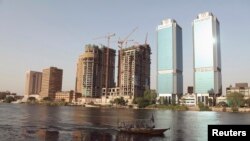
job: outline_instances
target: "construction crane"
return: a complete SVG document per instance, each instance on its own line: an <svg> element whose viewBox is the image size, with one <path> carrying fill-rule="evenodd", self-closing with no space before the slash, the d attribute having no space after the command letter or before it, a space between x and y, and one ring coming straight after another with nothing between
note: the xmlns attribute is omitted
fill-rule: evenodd
<svg viewBox="0 0 250 141"><path fill-rule="evenodd" d="M135 40L132 39L130 40L126 40L125 43L125 49L127 47L127 43L131 41L131 42Z"/></svg>
<svg viewBox="0 0 250 141"><path fill-rule="evenodd" d="M146 33L145 42L145 46L147 44L148 32Z"/></svg>
<svg viewBox="0 0 250 141"><path fill-rule="evenodd" d="M94 38L93 40L101 39L106 38L107 40L107 47L109 47L110 42L110 38L116 35L114 34L116 33L112 33L110 34L109 34L102 36Z"/></svg>
<svg viewBox="0 0 250 141"><path fill-rule="evenodd" d="M126 43L127 43L128 39L131 35L133 33L139 28L137 27L133 29L123 40L119 40L118 43L119 44L121 45L117 47L119 47L121 50L123 48L123 44Z"/></svg>

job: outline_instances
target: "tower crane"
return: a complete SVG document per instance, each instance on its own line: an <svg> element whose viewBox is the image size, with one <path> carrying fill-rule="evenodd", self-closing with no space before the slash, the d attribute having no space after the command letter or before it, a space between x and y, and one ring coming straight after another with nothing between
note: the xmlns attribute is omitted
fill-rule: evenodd
<svg viewBox="0 0 250 141"><path fill-rule="evenodd" d="M148 31L146 34L145 41L145 46L147 43L148 35Z"/></svg>
<svg viewBox="0 0 250 141"><path fill-rule="evenodd" d="M137 27L133 29L123 40L119 40L118 43L119 44L121 45L117 46L121 49L123 48L123 44L127 42L128 39L131 35L133 33L139 28Z"/></svg>
<svg viewBox="0 0 250 141"><path fill-rule="evenodd" d="M94 38L93 40L101 39L106 38L107 40L107 47L109 47L110 42L110 38L116 35L114 34L116 33L112 33L110 34L109 34L102 36Z"/></svg>

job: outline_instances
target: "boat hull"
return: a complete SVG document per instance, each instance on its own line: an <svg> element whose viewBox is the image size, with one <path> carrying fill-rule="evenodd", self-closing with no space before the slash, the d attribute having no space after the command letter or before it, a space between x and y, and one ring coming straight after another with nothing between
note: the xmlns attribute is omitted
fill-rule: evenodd
<svg viewBox="0 0 250 141"><path fill-rule="evenodd" d="M151 128L127 128L129 129L124 128L120 128L119 131L122 132L134 134L139 134L154 135L161 135L166 131L170 129L170 128L159 129Z"/></svg>

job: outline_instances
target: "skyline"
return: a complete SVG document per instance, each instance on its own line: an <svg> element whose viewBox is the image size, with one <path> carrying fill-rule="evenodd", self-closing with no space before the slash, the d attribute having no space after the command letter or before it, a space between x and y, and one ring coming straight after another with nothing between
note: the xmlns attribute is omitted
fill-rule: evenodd
<svg viewBox="0 0 250 141"><path fill-rule="evenodd" d="M1 77L0 82L0 91L10 90L20 95L24 94L25 76L25 72L29 70L40 71L45 68L53 66L63 69L63 90L74 90L75 86L76 68L77 59L84 51L84 46L89 43L102 44L106 44L106 39L93 40L93 38L105 35L109 33L116 33L115 37L111 39L111 48L118 50L117 44L112 42L128 35L134 27L139 26L138 30L131 35L129 39L133 39L137 42L144 43L146 34L148 31L148 42L152 49L151 62L151 88L156 89L156 27L160 24L162 20L169 18L175 19L182 28L183 32L183 80L184 84L183 91L185 94L187 86L193 86L193 61L192 22L197 16L200 13L208 11L213 13L220 21L221 43L222 74L223 94L225 94L226 87L237 82L250 82L250 76L247 75L250 69L247 60L249 60L248 53L250 50L248 47L248 33L250 33L249 9L250 4L247 0L243 1L211 2L207 1L197 2L193 0L188 2L179 0L178 2L162 1L155 2L147 0L142 2L126 1L93 1L89 2L83 1L70 2L66 1L48 1L50 0L36 2L29 0L20 2L15 0L11 1L2 0L0 3L0 15L1 19L0 26L0 73ZM128 42L128 46L133 45Z"/></svg>

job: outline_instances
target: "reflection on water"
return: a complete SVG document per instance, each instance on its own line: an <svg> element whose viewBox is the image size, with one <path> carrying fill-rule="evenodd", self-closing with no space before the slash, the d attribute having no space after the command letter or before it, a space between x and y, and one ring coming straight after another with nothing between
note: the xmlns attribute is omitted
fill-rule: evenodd
<svg viewBox="0 0 250 141"><path fill-rule="evenodd" d="M160 136L146 136L123 133L118 132L114 133L107 131L99 131L77 130L70 132L68 132L68 137L64 138L58 138L61 136L65 136L64 133L59 131L47 129L41 129L35 130L37 129L32 129L29 127L27 127L22 129L22 133L21 135L24 141L29 140L49 141L58 141L62 140L81 141L139 141L141 140L146 141L150 141L150 140L154 141L158 140L163 141L165 136L164 135Z"/></svg>
<svg viewBox="0 0 250 141"><path fill-rule="evenodd" d="M73 141L111 141L112 139L112 135L107 133L97 132L96 131L94 132L78 131L73 131L72 138Z"/></svg>
<svg viewBox="0 0 250 141"><path fill-rule="evenodd" d="M57 141L59 137L59 132L57 131L50 131L45 129L42 129L38 130L37 134L39 138L39 139L47 141Z"/></svg>
<svg viewBox="0 0 250 141"><path fill-rule="evenodd" d="M250 123L250 114L248 113L199 112L186 111L182 112L163 110L144 110L122 109L109 109L95 108L73 107L52 107L40 105L10 104L0 104L0 140L21 141L141 141L203 141L207 140L207 124L246 124ZM123 133L119 133L118 131L114 130L118 121L150 118L154 113L156 128L166 128L170 127L171 129L165 132L163 136L154 136L136 135Z"/></svg>

